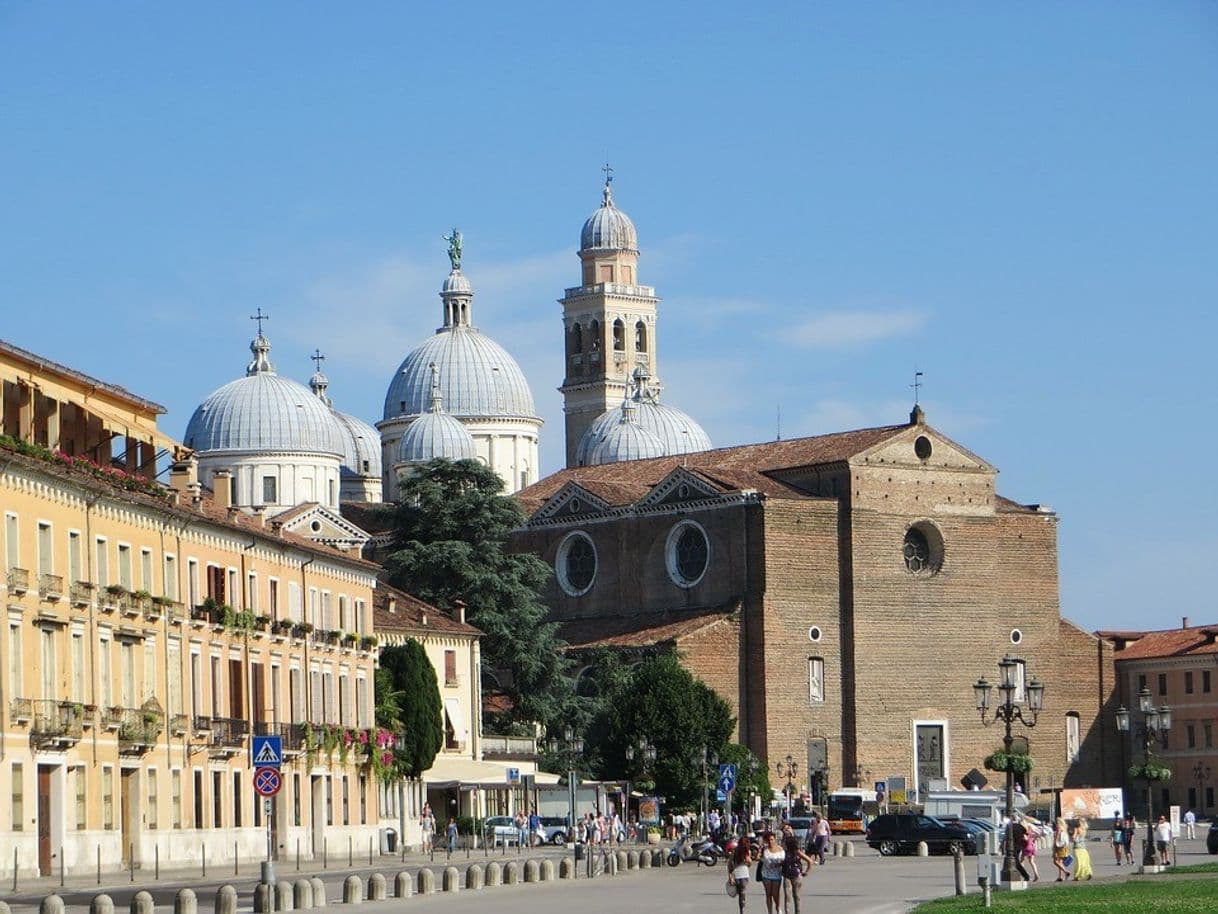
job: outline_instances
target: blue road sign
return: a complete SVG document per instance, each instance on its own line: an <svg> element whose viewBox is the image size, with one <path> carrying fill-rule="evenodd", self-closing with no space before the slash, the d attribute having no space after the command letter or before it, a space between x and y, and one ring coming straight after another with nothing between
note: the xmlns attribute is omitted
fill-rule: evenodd
<svg viewBox="0 0 1218 914"><path fill-rule="evenodd" d="M282 746L282 737L275 735L267 735L263 736L254 736L252 743L252 754L254 767L268 767L277 768L281 766L283 757Z"/></svg>
<svg viewBox="0 0 1218 914"><path fill-rule="evenodd" d="M874 789L877 794L882 794L887 792L886 788L887 786L885 781L880 780L875 782Z"/></svg>
<svg viewBox="0 0 1218 914"><path fill-rule="evenodd" d="M737 777L737 767L733 764L721 764L719 767L718 790L726 794L732 792L735 788Z"/></svg>
<svg viewBox="0 0 1218 914"><path fill-rule="evenodd" d="M519 785L521 781L520 771L519 768L508 768L506 773L507 783L510 785Z"/></svg>

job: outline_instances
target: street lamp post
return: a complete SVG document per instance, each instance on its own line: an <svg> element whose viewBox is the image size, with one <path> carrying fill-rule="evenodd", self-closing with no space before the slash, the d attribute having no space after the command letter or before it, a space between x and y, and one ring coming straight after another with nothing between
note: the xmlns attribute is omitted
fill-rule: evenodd
<svg viewBox="0 0 1218 914"><path fill-rule="evenodd" d="M1001 700L990 714L990 694L992 687L983 677L973 686L978 710L984 726L1000 721L1004 723L1003 751L1007 759L1005 809L1007 819L1002 880L1009 883L1020 881L1012 832L1014 821L1014 770L1010 763L1013 740L1012 723L1018 721L1028 728L1035 727L1039 712L1043 709L1044 685L1033 677L1026 685L1026 704L1029 714L1025 716L1018 697L1017 672L1022 662L1007 654L999 663L999 689Z"/></svg>
<svg viewBox="0 0 1218 914"><path fill-rule="evenodd" d="M1211 766L1198 762L1192 770L1194 780L1197 780L1197 794L1195 806L1199 809L1203 809L1205 804L1204 795L1204 785L1212 778L1212 770Z"/></svg>
<svg viewBox="0 0 1218 914"><path fill-rule="evenodd" d="M1151 765L1154 759L1153 746L1156 740L1161 739L1171 727L1171 709L1165 705L1156 710L1149 688L1144 686L1138 693L1139 705L1143 718L1136 731L1143 741L1144 763L1144 774L1149 774L1146 767ZM1146 777L1147 787L1147 836L1143 851L1143 865L1153 865L1155 860L1153 797L1154 778ZM1131 716L1129 710L1122 706L1115 712L1117 729L1122 734L1131 732Z"/></svg>
<svg viewBox="0 0 1218 914"><path fill-rule="evenodd" d="M709 800L708 796L709 790L708 769L717 769L719 758L717 753L710 753L704 745L694 757L694 764L701 763L703 785L701 809L702 822L706 822L709 811Z"/></svg>
<svg viewBox="0 0 1218 914"><path fill-rule="evenodd" d="M776 772L780 778L785 778L787 782L786 792L787 796L787 818L790 819L792 808L792 800L791 796L792 792L793 782L798 773L798 764L789 753L784 759L776 763Z"/></svg>
<svg viewBox="0 0 1218 914"><path fill-rule="evenodd" d="M576 811L578 782L575 767L577 758L583 754L585 741L574 735L572 728L567 726L562 738L550 738L548 745L550 753L561 757L567 772L569 799L568 841L572 842L576 841Z"/></svg>

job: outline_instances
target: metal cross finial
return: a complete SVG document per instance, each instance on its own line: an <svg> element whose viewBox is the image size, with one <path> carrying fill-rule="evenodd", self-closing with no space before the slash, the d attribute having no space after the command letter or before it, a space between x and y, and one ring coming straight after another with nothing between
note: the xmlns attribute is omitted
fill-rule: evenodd
<svg viewBox="0 0 1218 914"><path fill-rule="evenodd" d="M601 169L606 175L606 185L611 184L613 177L613 167L607 162Z"/></svg>
<svg viewBox="0 0 1218 914"><path fill-rule="evenodd" d="M250 317L250 319L256 321L258 326L258 335L262 335L262 322L265 320L269 320L269 315L266 315L261 312L260 306L257 310L256 315Z"/></svg>
<svg viewBox="0 0 1218 914"><path fill-rule="evenodd" d="M909 386L915 390L915 407L919 402L920 387L923 386L921 379L923 376L923 372L915 369L915 377L914 382Z"/></svg>
<svg viewBox="0 0 1218 914"><path fill-rule="evenodd" d="M321 353L319 349L315 349L315 353L310 356L310 359L314 361L315 365L315 370L319 372L321 371L321 362L325 360L326 357Z"/></svg>

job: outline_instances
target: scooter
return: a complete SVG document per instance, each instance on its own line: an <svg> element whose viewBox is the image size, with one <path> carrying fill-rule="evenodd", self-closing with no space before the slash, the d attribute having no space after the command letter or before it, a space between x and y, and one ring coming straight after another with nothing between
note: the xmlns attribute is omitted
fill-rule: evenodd
<svg viewBox="0 0 1218 914"><path fill-rule="evenodd" d="M719 862L721 851L712 839L706 838L692 850L693 858L701 865L705 865L709 867L715 867Z"/></svg>
<svg viewBox="0 0 1218 914"><path fill-rule="evenodd" d="M684 859L688 844L688 836L682 835L670 848L666 857L667 864L671 867L677 867Z"/></svg>

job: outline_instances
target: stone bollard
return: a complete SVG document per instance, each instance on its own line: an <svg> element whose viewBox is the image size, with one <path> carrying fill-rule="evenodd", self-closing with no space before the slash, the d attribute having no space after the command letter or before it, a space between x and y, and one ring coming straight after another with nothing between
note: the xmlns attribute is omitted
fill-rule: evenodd
<svg viewBox="0 0 1218 914"><path fill-rule="evenodd" d="M295 881L293 885L293 901L295 910L307 910L313 907L313 895L311 882L307 878L303 878Z"/></svg>
<svg viewBox="0 0 1218 914"><path fill-rule="evenodd" d="M396 898L410 898L414 893L414 881L408 871L401 871L395 876L394 892Z"/></svg>
<svg viewBox="0 0 1218 914"><path fill-rule="evenodd" d="M90 904L90 914L114 914L114 904L110 895L104 893L95 896ZM11 912L6 911L1 914L11 914Z"/></svg>
<svg viewBox="0 0 1218 914"><path fill-rule="evenodd" d="M638 856L638 867L641 869L647 869L651 868L651 852L647 849L643 849Z"/></svg>
<svg viewBox="0 0 1218 914"><path fill-rule="evenodd" d="M626 871L629 867L629 855L627 851L623 850L619 850L616 855L616 865L615 872L621 872Z"/></svg>
<svg viewBox="0 0 1218 914"><path fill-rule="evenodd" d="M606 859L606 873L609 875L617 875L618 869L619 856L613 853L609 853Z"/></svg>
<svg viewBox="0 0 1218 914"><path fill-rule="evenodd" d="M1 899L0 900L0 914L11 914L11 909L7 902ZM113 904L111 900L111 905L110 910L112 914L113 908Z"/></svg>
<svg viewBox="0 0 1218 914"><path fill-rule="evenodd" d="M215 914L236 914L237 904L237 893L235 888L231 885L226 884L221 886L216 893L214 909ZM132 914L135 914L134 899L132 905Z"/></svg>
<svg viewBox="0 0 1218 914"><path fill-rule="evenodd" d="M420 869L417 875L417 894L422 895L429 895L435 893L435 873L430 869L425 867Z"/></svg>
<svg viewBox="0 0 1218 914"><path fill-rule="evenodd" d="M496 861L492 861L487 865L485 883L489 887L496 887L502 884L502 867L500 863Z"/></svg>
<svg viewBox="0 0 1218 914"><path fill-rule="evenodd" d="M459 870L454 866L447 866L442 873L442 888L445 893L455 893L460 891L461 885L461 875Z"/></svg>
<svg viewBox="0 0 1218 914"><path fill-rule="evenodd" d="M139 891L133 897L130 903L129 908L130 914L154 914L154 901L151 894L146 891ZM234 913L235 911L235 900L236 892L233 888L234 903ZM233 912L228 912L228 914L233 914ZM233 889L230 885L228 888Z"/></svg>
<svg viewBox="0 0 1218 914"><path fill-rule="evenodd" d="M191 888L183 888L176 893L174 901L174 914L197 914L198 910L198 902L196 893Z"/></svg>
<svg viewBox="0 0 1218 914"><path fill-rule="evenodd" d="M294 911L294 886L292 882L285 880L276 883L275 888L275 894L276 910L282 912Z"/></svg>
<svg viewBox="0 0 1218 914"><path fill-rule="evenodd" d="M659 849L653 849L651 852L651 866L654 868L658 868L664 866L664 852Z"/></svg>
<svg viewBox="0 0 1218 914"><path fill-rule="evenodd" d="M523 874L523 881L526 883L535 883L539 881L539 865L537 859L530 859L525 862Z"/></svg>
<svg viewBox="0 0 1218 914"><path fill-rule="evenodd" d="M64 902L61 896L53 893L45 897L39 905L39 914L64 914Z"/></svg>
<svg viewBox="0 0 1218 914"><path fill-rule="evenodd" d="M843 842L844 846L844 856L852 859L855 855L855 843L851 841L852 842Z"/></svg>
<svg viewBox="0 0 1218 914"><path fill-rule="evenodd" d="M503 884L508 885L514 885L518 883L519 879L519 869L516 861L509 861L504 865L503 876Z"/></svg>
<svg viewBox="0 0 1218 914"><path fill-rule="evenodd" d="M312 890L311 894L313 908L325 907L327 904L327 890L324 882L318 877L311 877L309 880Z"/></svg>
<svg viewBox="0 0 1218 914"><path fill-rule="evenodd" d="M254 914L272 914L273 910L273 887L267 884L258 883L254 888L253 907Z"/></svg>
<svg viewBox="0 0 1218 914"><path fill-rule="evenodd" d="M921 841L918 843L916 852L918 857L927 857L929 853L927 842Z"/></svg>
<svg viewBox="0 0 1218 914"><path fill-rule="evenodd" d="M575 875L575 864L572 858L564 856L560 861L558 873L560 879L572 879Z"/></svg>
<svg viewBox="0 0 1218 914"><path fill-rule="evenodd" d="M539 865L539 873L540 881L553 881L555 878L555 871L554 862L549 859L542 859Z"/></svg>
<svg viewBox="0 0 1218 914"><path fill-rule="evenodd" d="M363 900L363 885L362 880L359 876L351 875L344 880L343 885L342 902L345 904L357 904Z"/></svg>
<svg viewBox="0 0 1218 914"><path fill-rule="evenodd" d="M639 866L639 862L640 856L638 850L632 850L628 852L628 869L637 869Z"/></svg>
<svg viewBox="0 0 1218 914"><path fill-rule="evenodd" d="M467 869L465 875L465 888L469 890L482 890L484 882L484 873L481 864L473 863Z"/></svg>
<svg viewBox="0 0 1218 914"><path fill-rule="evenodd" d="M841 841L835 841L831 843L831 856L837 857L841 855Z"/></svg>
<svg viewBox="0 0 1218 914"><path fill-rule="evenodd" d="M384 875L380 873L374 873L368 878L367 891L367 896L368 900L385 900L387 897L387 881Z"/></svg>

